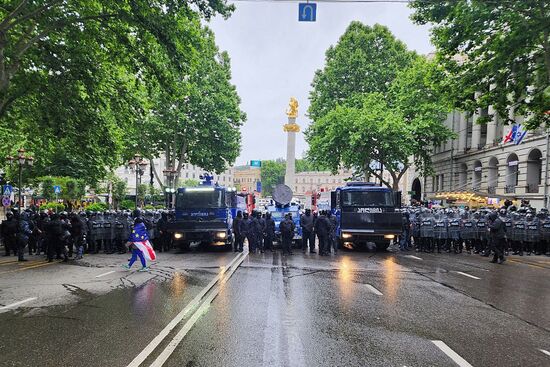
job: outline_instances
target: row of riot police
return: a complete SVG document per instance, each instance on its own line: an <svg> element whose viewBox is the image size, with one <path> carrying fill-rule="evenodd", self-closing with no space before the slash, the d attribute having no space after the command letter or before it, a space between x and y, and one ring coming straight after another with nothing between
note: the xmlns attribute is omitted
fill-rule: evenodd
<svg viewBox="0 0 550 367"><path fill-rule="evenodd" d="M269 212L264 214L254 211L249 215L247 212L243 215L242 211L238 211L236 216L233 220L232 227L233 233L235 237L234 246L234 252L243 252L243 245L245 238L248 242L249 248L249 253L253 254L257 252L263 253L265 250L269 250L273 251L273 242L275 235L275 223Z"/></svg>
<svg viewBox="0 0 550 367"><path fill-rule="evenodd" d="M36 255L45 254L48 260L59 259L66 261L76 253L75 259L81 259L84 253L98 253L102 251L108 254L118 252L124 254L127 250L125 245L133 226L133 216L138 215L142 217L149 233L150 239L157 251L168 251L171 247L171 238L167 230L167 225L170 219L168 212L148 211L143 212L117 211L69 213L49 213L45 211L39 213L28 210L22 213L7 211L5 220L0 224L0 234L5 250L5 256L17 255L21 261L25 261L23 254L28 245L28 255Z"/></svg>
<svg viewBox="0 0 550 367"><path fill-rule="evenodd" d="M438 209L434 210L426 208L407 208L405 215L409 220L403 222L411 229L405 228L404 235L413 237L411 242L407 239L400 241L406 243L414 243L416 251L427 252L449 252L460 253L464 250L469 253L474 253L489 256L490 252L490 227L493 215L503 223L503 239L506 253L510 252L521 255L542 254L550 255L550 217L547 209L543 209L537 212L532 208L522 208L518 209L514 206L497 209L481 209L477 210L466 208Z"/></svg>

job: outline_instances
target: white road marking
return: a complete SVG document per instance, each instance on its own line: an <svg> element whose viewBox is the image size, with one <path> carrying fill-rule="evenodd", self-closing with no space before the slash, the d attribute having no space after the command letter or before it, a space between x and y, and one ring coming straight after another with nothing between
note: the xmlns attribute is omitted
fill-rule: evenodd
<svg viewBox="0 0 550 367"><path fill-rule="evenodd" d="M187 321L182 328L150 366L151 367L162 367L178 346L197 321L207 310L212 302L218 294L221 289L222 284L228 281L231 276L244 260L247 254L238 260L236 264L232 267L230 269L226 276L220 280L220 284L217 285L191 317Z"/></svg>
<svg viewBox="0 0 550 367"><path fill-rule="evenodd" d="M404 257L410 258L418 260L423 260L422 258L412 255L405 255Z"/></svg>
<svg viewBox="0 0 550 367"><path fill-rule="evenodd" d="M33 298L28 298L21 301L20 301L0 307L0 311L3 310L15 307L20 305L37 299L37 297L31 297Z"/></svg>
<svg viewBox="0 0 550 367"><path fill-rule="evenodd" d="M550 352L546 350L542 349L540 349L538 350L545 354L549 356L550 356Z"/></svg>
<svg viewBox="0 0 550 367"><path fill-rule="evenodd" d="M481 278L465 273L464 272L456 271L456 273L473 279L480 280Z"/></svg>
<svg viewBox="0 0 550 367"><path fill-rule="evenodd" d="M433 343L449 357L459 366L462 367L473 367L472 365L465 360L448 346L442 341L436 340L432 340L432 344Z"/></svg>
<svg viewBox="0 0 550 367"><path fill-rule="evenodd" d="M127 367L139 367L166 337L183 319L187 314L195 308L210 289L214 287L215 285L226 272L239 258L242 254L242 259L244 259L247 253L238 253L227 266L222 267L222 271L205 287L197 295L179 314L175 316L172 320L142 351Z"/></svg>
<svg viewBox="0 0 550 367"><path fill-rule="evenodd" d="M381 296L384 294L382 293L377 289L373 286L369 284L366 284L367 289L372 293L376 295Z"/></svg>
<svg viewBox="0 0 550 367"><path fill-rule="evenodd" d="M114 271L111 271L95 276L97 278L105 276L116 272Z"/></svg>

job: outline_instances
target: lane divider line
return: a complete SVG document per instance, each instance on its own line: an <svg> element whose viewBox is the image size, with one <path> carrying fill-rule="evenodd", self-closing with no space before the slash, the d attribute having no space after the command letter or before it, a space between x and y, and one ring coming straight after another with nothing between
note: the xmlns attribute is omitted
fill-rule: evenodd
<svg viewBox="0 0 550 367"><path fill-rule="evenodd" d="M465 360L448 346L442 341L438 340L432 340L433 345L434 344L449 357L459 366L462 367L473 367L472 365Z"/></svg>
<svg viewBox="0 0 550 367"><path fill-rule="evenodd" d="M380 292L380 291L373 286L369 284L365 284L367 289L372 293L376 295L381 296L384 294Z"/></svg>
<svg viewBox="0 0 550 367"><path fill-rule="evenodd" d="M37 299L37 297L31 297L33 298L28 298L21 301L16 302L11 304L5 305L7 306L0 307L0 311L15 307L28 302L33 301Z"/></svg>
<svg viewBox="0 0 550 367"><path fill-rule="evenodd" d="M539 349L539 351L540 351L548 356L550 356L550 352L546 350L542 349Z"/></svg>
<svg viewBox="0 0 550 367"><path fill-rule="evenodd" d="M422 258L412 255L404 255L404 257L410 258L418 260L423 260Z"/></svg>
<svg viewBox="0 0 550 367"><path fill-rule="evenodd" d="M158 346L177 325L182 321L185 316L195 308L210 289L214 287L216 284L226 272L227 268L231 268L234 263L242 256L243 260L247 253L238 253L227 266L223 267L221 272L207 285L195 297L183 310L178 313L162 331L144 348L140 354L133 359L127 367L139 367L145 360Z"/></svg>
<svg viewBox="0 0 550 367"><path fill-rule="evenodd" d="M62 261L53 261L55 262L50 262L40 263L36 265L26 266L28 267L23 267L18 269L1 272L0 271L0 275L3 274L11 273L25 270L35 268L46 266L61 262Z"/></svg>
<svg viewBox="0 0 550 367"><path fill-rule="evenodd" d="M464 272L456 271L456 273L473 279L480 280L481 278L465 273Z"/></svg>
<svg viewBox="0 0 550 367"><path fill-rule="evenodd" d="M226 283L232 275L244 260L246 256L243 256L227 273L227 274L204 300L200 306L184 325L172 340L150 366L151 367L162 367L197 321L207 310L222 288L222 285Z"/></svg>
<svg viewBox="0 0 550 367"><path fill-rule="evenodd" d="M95 276L95 278L99 278L110 274L115 273L115 271L111 271Z"/></svg>

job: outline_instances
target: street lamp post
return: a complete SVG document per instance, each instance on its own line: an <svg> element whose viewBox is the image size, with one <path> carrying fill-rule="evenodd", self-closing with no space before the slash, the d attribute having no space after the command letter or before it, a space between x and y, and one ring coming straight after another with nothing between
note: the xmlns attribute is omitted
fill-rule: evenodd
<svg viewBox="0 0 550 367"><path fill-rule="evenodd" d="M138 207L138 188L141 181L141 177L144 173L146 171L144 171L147 165L147 161L139 154L135 154L133 159L132 159L128 162L129 168L133 171L135 171L136 177L135 200L135 204L137 210Z"/></svg>
<svg viewBox="0 0 550 367"><path fill-rule="evenodd" d="M18 204L19 202L18 209L19 213L21 212L22 200L22 170L24 165L32 166L34 162L34 158L31 156L25 156L25 149L23 148L18 149L18 153L17 157L7 156L6 160L11 166L15 160L18 165Z"/></svg>

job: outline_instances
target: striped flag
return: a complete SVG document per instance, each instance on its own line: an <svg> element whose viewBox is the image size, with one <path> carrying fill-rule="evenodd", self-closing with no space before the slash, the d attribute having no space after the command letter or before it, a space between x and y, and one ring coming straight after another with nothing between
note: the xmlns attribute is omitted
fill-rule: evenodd
<svg viewBox="0 0 550 367"><path fill-rule="evenodd" d="M136 223L128 240L130 242L134 244L144 255L148 260L152 261L156 260L156 255L154 250L152 246L149 241L149 237L145 225L142 221L141 223Z"/></svg>

